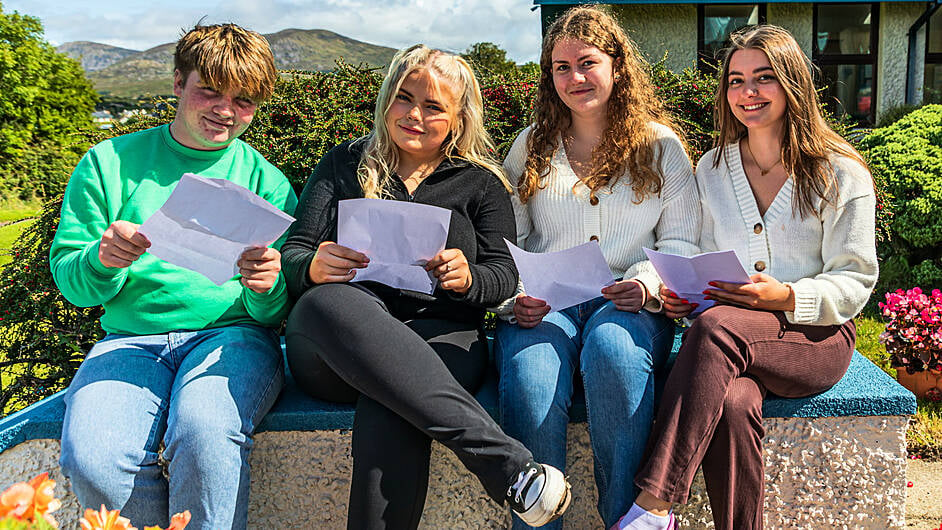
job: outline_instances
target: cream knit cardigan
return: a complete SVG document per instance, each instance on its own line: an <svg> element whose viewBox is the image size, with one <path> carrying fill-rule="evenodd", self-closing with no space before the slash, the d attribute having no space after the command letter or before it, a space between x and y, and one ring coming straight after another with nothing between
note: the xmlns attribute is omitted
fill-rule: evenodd
<svg viewBox="0 0 942 530"><path fill-rule="evenodd" d="M871 175L864 166L849 158L835 155L829 160L835 172L838 189L837 199L821 211L819 216L810 215L802 219L793 208L794 181L790 178L784 184L764 215L760 214L743 166L738 142L726 146L718 168L712 167L716 148L705 154L697 164L696 175L703 215L700 245L702 251L734 249L748 274L763 272L792 287L795 294L795 311L785 313L789 322L798 324L827 325L841 324L854 317L865 305L877 279L878 269L875 246L875 198ZM820 210L820 199L815 208Z"/></svg>
<svg viewBox="0 0 942 530"><path fill-rule="evenodd" d="M656 135L655 158L663 175L663 186L659 196L648 195L639 205L626 172L611 190L606 187L597 194L598 202L595 206L589 201L589 190L573 172L563 146L557 149L552 159L550 173L541 183L546 186L538 190L526 204L521 203L516 192L512 198L517 231L517 245L527 251L543 253L568 249L596 238L614 277L640 280L654 296L644 307L655 312L661 308L657 294L662 281L643 252L644 247L675 254L692 255L698 252L696 243L700 230L700 206L690 162L678 137L665 125L651 123ZM524 170L527 153L526 142L531 126L518 135L503 164L509 180L515 188ZM512 298L500 306L499 312L506 313L512 309Z"/></svg>

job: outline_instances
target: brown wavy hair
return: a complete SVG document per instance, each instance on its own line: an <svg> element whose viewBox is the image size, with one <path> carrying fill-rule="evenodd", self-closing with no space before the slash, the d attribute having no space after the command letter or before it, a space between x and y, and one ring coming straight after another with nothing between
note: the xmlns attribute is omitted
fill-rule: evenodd
<svg viewBox="0 0 942 530"><path fill-rule="evenodd" d="M625 172L629 173L632 189L640 202L649 194L659 195L664 180L655 159L654 144L656 137L650 122L658 122L669 127L683 140L683 136L670 115L656 96L646 68L647 64L626 32L613 17L597 7L580 6L567 10L549 27L543 40L540 61L540 75L532 121L532 129L527 142L527 156L525 168L518 185L519 199L525 203L538 190L546 186L543 181L552 169L551 162L562 135L571 125L571 111L560 99L553 84L552 53L558 42L565 39L578 40L597 48L613 59L614 84L608 104L608 122L599 143L592 151L590 175L581 182L589 188L591 199L607 186L611 190Z"/></svg>
<svg viewBox="0 0 942 530"><path fill-rule="evenodd" d="M793 198L793 206L802 218L810 214L818 215L823 208L835 200L838 192L834 170L829 159L829 155L836 154L848 157L867 167L863 158L849 143L829 127L822 114L812 75L813 65L787 30L773 25L760 25L741 29L730 36L730 44L725 53L716 95L715 122L719 133L714 143L718 148L714 154L713 167L717 168L725 152L724 146L739 141L748 135L748 130L733 114L727 99L729 66L732 55L740 49L756 49L764 52L786 96L782 149L782 165L786 172L793 176L797 192ZM821 199L820 209L815 210L815 201Z"/></svg>

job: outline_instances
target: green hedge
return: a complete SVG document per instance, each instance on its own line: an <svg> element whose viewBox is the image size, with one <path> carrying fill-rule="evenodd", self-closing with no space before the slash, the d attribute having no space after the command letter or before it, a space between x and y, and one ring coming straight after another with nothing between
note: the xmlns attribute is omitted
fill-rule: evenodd
<svg viewBox="0 0 942 530"><path fill-rule="evenodd" d="M889 223L888 240L879 247L882 268L878 293L917 286L928 289L942 286L942 105L927 105L904 116L890 126L876 129L861 141L860 148L867 157L872 170L886 187L889 208L895 213Z"/></svg>
<svg viewBox="0 0 942 530"><path fill-rule="evenodd" d="M57 225L61 197L45 205L41 218L16 241L13 260L0 274L0 413L9 413L66 387L87 350L103 334L98 324L101 308L79 309L62 299L49 274L48 250ZM329 148L346 139L361 136L372 128L372 110L381 80L376 70L339 63L334 73L288 72L283 75L271 100L260 107L253 124L243 138L283 171L299 191L316 163ZM710 145L712 128L712 99L717 82L692 70L674 74L659 63L652 66L650 74L660 96L683 127L689 143L691 157L695 162ZM482 78L486 124L498 147L497 156L502 157L519 131L529 122L537 75L532 68L508 74ZM78 137L77 144L82 150L103 139L172 121L174 111L170 102L156 101L159 112L106 131L98 131Z"/></svg>

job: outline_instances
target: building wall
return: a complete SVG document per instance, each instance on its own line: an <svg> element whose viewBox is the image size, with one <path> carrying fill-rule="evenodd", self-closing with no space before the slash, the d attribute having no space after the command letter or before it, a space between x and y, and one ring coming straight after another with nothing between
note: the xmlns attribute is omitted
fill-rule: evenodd
<svg viewBox="0 0 942 530"><path fill-rule="evenodd" d="M877 63L877 116L892 107L905 102L908 44L908 30L925 9L925 4L918 2L900 2L898 3L882 3L880 7L880 24L878 36L879 41ZM924 59L924 30L921 39L917 39L915 62L917 66L915 82L919 89L917 94L921 99Z"/></svg>
<svg viewBox="0 0 942 530"><path fill-rule="evenodd" d="M767 8L767 14L766 18L768 23L779 26L789 31L795 38L804 53L810 57L813 51L813 5L809 3L768 3Z"/></svg>
<svg viewBox="0 0 942 530"><path fill-rule="evenodd" d="M666 57L666 66L676 72L695 65L697 44L697 9L695 4L624 4L608 6L636 42L643 55L650 61L654 62ZM923 2L893 2L880 4L878 36L877 89L876 113L878 118L887 109L905 102L906 76L906 59L908 51L907 30L926 8ZM813 3L767 3L767 22L784 27L792 33L805 53L811 56L813 37ZM922 96L923 65L925 30L917 38L916 70L917 102ZM560 13L568 6L543 6L544 24Z"/></svg>
<svg viewBox="0 0 942 530"><path fill-rule="evenodd" d="M695 67L697 46L697 10L694 4L652 4L650 5L620 5L610 6L612 14L618 19L638 46L643 55L651 62L659 61L666 56L666 65L670 70L679 71L689 67Z"/></svg>

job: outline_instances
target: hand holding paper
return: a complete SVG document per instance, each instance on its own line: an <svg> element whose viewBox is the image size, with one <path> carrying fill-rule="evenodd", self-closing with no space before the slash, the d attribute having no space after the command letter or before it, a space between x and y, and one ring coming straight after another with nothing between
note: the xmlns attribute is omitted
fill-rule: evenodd
<svg viewBox="0 0 942 530"><path fill-rule="evenodd" d="M368 267L356 271L353 281L373 280L393 287L418 291L430 294L434 291L436 280L425 268L426 264L445 248L451 216L451 210L429 205L400 201L369 199L340 200L338 208L338 244L361 253L368 258Z"/></svg>
<svg viewBox="0 0 942 530"><path fill-rule="evenodd" d="M560 310L599 297L603 288L615 282L597 242L589 242L566 250L541 254L524 251L505 239L507 245L514 260L527 295L544 301L554 310Z"/></svg>
<svg viewBox="0 0 942 530"><path fill-rule="evenodd" d="M752 283L743 284L718 281L712 281L708 283L713 288L706 291L709 297L718 301L749 308L769 310L794 311L795 307L794 291L787 285L783 284L773 277L762 273L757 273L750 277Z"/></svg>
<svg viewBox="0 0 942 530"><path fill-rule="evenodd" d="M752 283L733 250L711 252L688 257L664 253L645 248L644 251L666 286L680 298L699 305L696 310L701 311L713 305L714 301L706 299L703 291L711 288L709 281L724 281L733 284Z"/></svg>
<svg viewBox="0 0 942 530"><path fill-rule="evenodd" d="M183 175L164 205L141 225L139 231L152 243L148 251L155 256L175 265L200 273L217 285L221 285L240 272L238 261L247 248L266 247L277 239L294 220L248 189L225 179L211 179L188 173ZM262 285L253 283L258 289Z"/></svg>

